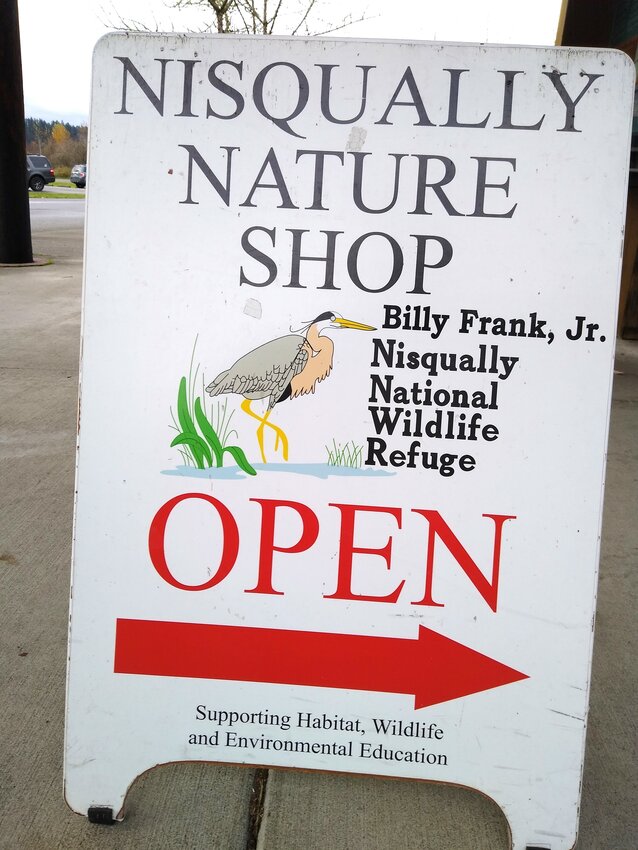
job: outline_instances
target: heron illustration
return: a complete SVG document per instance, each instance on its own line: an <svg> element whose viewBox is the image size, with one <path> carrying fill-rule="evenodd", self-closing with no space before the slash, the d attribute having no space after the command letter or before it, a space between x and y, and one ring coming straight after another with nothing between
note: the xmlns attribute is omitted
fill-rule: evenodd
<svg viewBox="0 0 638 850"><path fill-rule="evenodd" d="M222 372L205 388L212 397L228 393L243 395L241 409L260 423L256 434L263 462L267 463L264 446L264 431L267 426L275 432L275 452L279 447L280 441L283 459L288 461L288 438L281 428L269 421L269 417L275 405L289 398L293 399L309 393L314 393L316 384L328 377L332 369L334 346L333 340L323 334L328 329L350 329L373 331L374 327L344 318L335 312L329 311L320 314L312 321L303 325L297 332L271 340L243 355L228 369ZM251 409L251 401L268 398L267 412L262 416Z"/></svg>

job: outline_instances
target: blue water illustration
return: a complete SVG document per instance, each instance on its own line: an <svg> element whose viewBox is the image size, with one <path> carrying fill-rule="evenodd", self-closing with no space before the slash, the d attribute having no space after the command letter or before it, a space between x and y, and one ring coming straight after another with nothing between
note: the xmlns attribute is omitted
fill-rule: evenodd
<svg viewBox="0 0 638 850"><path fill-rule="evenodd" d="M324 463L308 464L278 463L270 463L266 464L252 464L257 473L277 473L284 472L324 479L331 477L385 477L397 475L396 473L375 468L355 468L335 466ZM189 466L179 466L173 469L162 470L162 474L166 475L193 478L224 480L235 480L249 478L247 474L237 466L227 466L216 468L199 469Z"/></svg>

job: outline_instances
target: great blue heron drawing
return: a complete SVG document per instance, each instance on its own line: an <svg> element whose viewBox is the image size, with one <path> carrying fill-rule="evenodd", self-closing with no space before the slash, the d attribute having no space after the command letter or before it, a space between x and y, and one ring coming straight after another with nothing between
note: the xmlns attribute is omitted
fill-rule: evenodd
<svg viewBox="0 0 638 850"><path fill-rule="evenodd" d="M229 393L243 395L242 410L258 421L257 438L263 462L267 463L264 445L264 431L267 426L275 432L275 452L279 447L280 441L283 459L288 461L288 438L281 428L269 421L269 417L275 405L287 399L314 392L316 384L329 376L332 369L334 346L333 340L323 334L328 329L350 329L373 331L374 327L344 318L335 312L328 311L320 314L312 321L303 325L298 332L274 339L252 350L240 358L228 369L222 372L207 386L206 391L212 396ZM267 408L263 416L251 409L251 401L268 398Z"/></svg>

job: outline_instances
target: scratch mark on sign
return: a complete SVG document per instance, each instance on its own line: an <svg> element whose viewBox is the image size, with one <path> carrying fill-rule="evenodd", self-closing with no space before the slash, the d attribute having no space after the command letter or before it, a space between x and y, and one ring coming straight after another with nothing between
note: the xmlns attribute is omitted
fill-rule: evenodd
<svg viewBox="0 0 638 850"><path fill-rule="evenodd" d="M254 298L250 298L246 301L243 312L247 315L257 319L262 319L262 309L261 302Z"/></svg>
<svg viewBox="0 0 638 850"><path fill-rule="evenodd" d="M351 151L361 151L366 139L367 132L364 128L355 126L351 129L346 146L346 150Z"/></svg>
<svg viewBox="0 0 638 850"><path fill-rule="evenodd" d="M580 722L584 721L582 720L584 719L578 716L552 709L549 710L553 713L554 713L574 719L578 720Z"/></svg>
<svg viewBox="0 0 638 850"><path fill-rule="evenodd" d="M80 762L70 763L70 767L76 768L80 768L85 766L95 761L95 757L91 757L83 760Z"/></svg>

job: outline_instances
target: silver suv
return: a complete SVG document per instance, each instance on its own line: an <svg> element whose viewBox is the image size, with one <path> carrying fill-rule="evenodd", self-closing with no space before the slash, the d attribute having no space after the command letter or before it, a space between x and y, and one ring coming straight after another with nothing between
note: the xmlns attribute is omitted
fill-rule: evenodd
<svg viewBox="0 0 638 850"><path fill-rule="evenodd" d="M44 189L45 184L52 183L55 179L55 172L46 156L40 155L27 155L26 159L27 163L27 184L30 189L34 191L39 192Z"/></svg>
<svg viewBox="0 0 638 850"><path fill-rule="evenodd" d="M73 166L70 175L70 181L75 184L79 188L85 188L88 173L86 164L77 164Z"/></svg>

